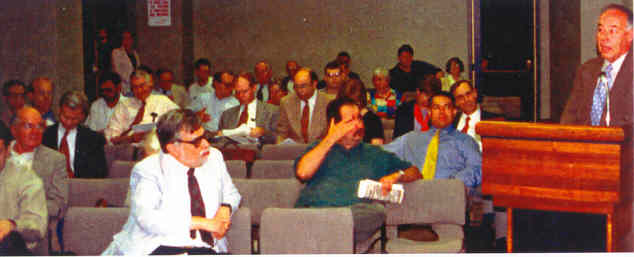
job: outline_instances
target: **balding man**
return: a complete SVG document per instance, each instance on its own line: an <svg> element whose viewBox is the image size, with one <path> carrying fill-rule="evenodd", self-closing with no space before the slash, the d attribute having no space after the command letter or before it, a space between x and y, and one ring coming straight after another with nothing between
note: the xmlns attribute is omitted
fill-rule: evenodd
<svg viewBox="0 0 634 257"><path fill-rule="evenodd" d="M286 67L287 76L282 79L282 85L286 87L292 94L293 90L293 78L294 76L301 67L299 65L296 60L291 60L287 62Z"/></svg>
<svg viewBox="0 0 634 257"><path fill-rule="evenodd" d="M179 106L164 95L151 94L153 85L151 74L141 70L136 70L130 77L130 83L134 97L128 101L121 105L117 105L107 127L104 132L107 140L112 144L137 143L143 139L148 131L143 129L134 129L139 127L138 125L154 123L157 117L170 110L179 108Z"/></svg>
<svg viewBox="0 0 634 257"><path fill-rule="evenodd" d="M261 101L266 102L270 99L270 90L272 74L272 69L270 64L264 61L261 61L255 64L254 73L256 81L256 98Z"/></svg>
<svg viewBox="0 0 634 257"><path fill-rule="evenodd" d="M277 126L278 142L290 139L297 143L308 143L322 138L326 135L328 124L326 117L326 106L333 99L324 93L317 91L317 87L318 79L316 74L307 68L302 68L294 75L294 93L289 94L281 100L280 107L280 119Z"/></svg>
<svg viewBox="0 0 634 257"><path fill-rule="evenodd" d="M49 126L57 122L56 121L55 116L51 109L53 99L54 89L54 85L51 79L45 77L41 77L33 80L31 84L27 90L27 94L33 106L41 113L42 117L45 121L47 126Z"/></svg>

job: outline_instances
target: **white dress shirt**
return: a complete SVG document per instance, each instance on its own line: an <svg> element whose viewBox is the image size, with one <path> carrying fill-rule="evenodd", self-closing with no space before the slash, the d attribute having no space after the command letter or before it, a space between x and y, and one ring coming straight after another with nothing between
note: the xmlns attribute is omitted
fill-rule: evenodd
<svg viewBox="0 0 634 257"><path fill-rule="evenodd" d="M67 136L66 140L68 145L69 155L69 161L71 169L74 173L74 159L75 155L77 132L77 128L72 128L74 129L70 130L68 135ZM58 127L57 144L58 148L56 149L61 149L61 140L63 137L66 130L60 123Z"/></svg>
<svg viewBox="0 0 634 257"><path fill-rule="evenodd" d="M312 122L312 118L315 107L316 102L318 93L317 91L314 91L314 94L308 99L309 111L309 127ZM297 115L300 115L300 120L305 105L305 101L301 100L300 101L300 113Z"/></svg>
<svg viewBox="0 0 634 257"><path fill-rule="evenodd" d="M124 132L129 129L142 105L141 101L135 97L131 97L126 103L116 106L107 127L104 131L105 136L108 142L113 138L119 136ZM171 110L180 108L177 104L170 100L167 96L161 95L149 95L146 100L145 110L142 121L138 124L147 124L155 122L152 113L156 113L158 119L159 116Z"/></svg>
<svg viewBox="0 0 634 257"><path fill-rule="evenodd" d="M131 202L130 215L121 232L114 235L114 239L102 255L148 255L159 246L188 247L210 247L207 243L203 242L199 236L195 239L190 238L191 211L187 172L189 168L183 165L170 155L160 152L144 159L134 166L131 176L130 186ZM228 173L221 152L210 146L210 153L205 164L195 170L194 174L198 182L205 207L206 218L213 218L222 203L231 205L232 214L238 209L241 198ZM222 253L228 251L226 238L219 239L214 238L214 251Z"/></svg>
<svg viewBox="0 0 634 257"><path fill-rule="evenodd" d="M269 99L269 86L268 84L260 85L259 83L257 84L256 85L256 95L257 97L257 92L259 91L261 86L264 86L264 88L262 88L262 100L263 102L267 102Z"/></svg>
<svg viewBox="0 0 634 257"><path fill-rule="evenodd" d="M187 108L197 112L204 108L206 108L205 112L210 116L210 120L203 124L204 129L210 131L217 131L218 129L221 114L226 110L233 107L239 105L239 101L233 96L226 97L222 99L218 99L215 93L204 93L199 96L194 102L191 102Z"/></svg>
<svg viewBox="0 0 634 257"><path fill-rule="evenodd" d="M469 126L467 130L467 134L473 138L478 144L481 152L482 150L482 145L480 135L476 134L476 132L475 127L477 123L481 121L481 112L479 104L476 109L472 114L468 115L466 113L462 113L462 114L457 125L456 131L457 130L462 132L462 128L464 128L466 121L467 116L470 117L469 124Z"/></svg>
<svg viewBox="0 0 634 257"><path fill-rule="evenodd" d="M207 82L204 86L201 86L198 81L193 83L189 86L188 93L190 98L190 102L192 102L196 100L199 96L205 93L212 93L212 94L216 91L213 87L213 77L210 76Z"/></svg>
<svg viewBox="0 0 634 257"><path fill-rule="evenodd" d="M21 165L27 169L32 169L32 167L34 156L34 151L28 152L26 152L21 154L15 151L14 149L16 142L14 139L10 144L9 146L10 150L10 156L8 160L10 162L12 162L16 165Z"/></svg>
<svg viewBox="0 0 634 257"><path fill-rule="evenodd" d="M102 131L106 128L111 117L116 107L120 105L125 104L130 98L120 95L119 99L116 105L111 108L107 105L106 101L102 98L97 99L91 106L89 115L83 124L95 131Z"/></svg>

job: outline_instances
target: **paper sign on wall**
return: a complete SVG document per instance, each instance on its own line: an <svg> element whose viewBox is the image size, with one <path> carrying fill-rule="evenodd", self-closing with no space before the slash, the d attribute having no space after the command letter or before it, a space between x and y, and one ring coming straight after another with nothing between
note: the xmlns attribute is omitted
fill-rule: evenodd
<svg viewBox="0 0 634 257"><path fill-rule="evenodd" d="M148 26L171 26L171 19L170 4L171 0L147 0L148 6Z"/></svg>

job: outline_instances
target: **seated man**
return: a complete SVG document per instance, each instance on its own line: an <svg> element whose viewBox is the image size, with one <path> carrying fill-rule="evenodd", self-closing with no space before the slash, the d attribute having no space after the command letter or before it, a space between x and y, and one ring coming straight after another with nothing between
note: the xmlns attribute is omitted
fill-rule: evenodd
<svg viewBox="0 0 634 257"><path fill-rule="evenodd" d="M109 122L107 127L104 132L107 140L113 144L137 143L144 139L148 131L144 130L135 131L134 127L137 125L154 123L157 117L170 110L179 108L179 106L164 95L152 95L151 93L153 86L152 75L142 70L136 70L130 77L130 85L134 96L122 105L117 105Z"/></svg>
<svg viewBox="0 0 634 257"><path fill-rule="evenodd" d="M438 80L434 78L419 81L416 90L416 95L415 100L404 103L397 108L395 118L395 125L393 133L393 139L397 138L413 130L420 131L427 131L429 128L429 122L431 117L430 102L430 98L437 93L440 92L440 84Z"/></svg>
<svg viewBox="0 0 634 257"><path fill-rule="evenodd" d="M34 79L31 84L27 90L27 95L29 98L33 107L37 109L42 115L42 117L46 122L47 127L57 122L55 118L54 114L51 108L53 99L54 89L54 85L52 81L48 78L44 77Z"/></svg>
<svg viewBox="0 0 634 257"><path fill-rule="evenodd" d="M31 251L35 250L40 242L46 234L48 218L43 182L37 174L30 169L25 169L12 163L7 163L6 161L10 151L9 149L10 135L4 132L0 136L0 207L0 250L0 256L15 255L29 255Z"/></svg>
<svg viewBox="0 0 634 257"><path fill-rule="evenodd" d="M24 83L18 80L11 80L3 83L3 97L4 103L8 111L4 111L0 113L0 118L7 127L11 126L12 122L15 118L18 110L25 106L26 102L26 93L27 89Z"/></svg>
<svg viewBox="0 0 634 257"><path fill-rule="evenodd" d="M316 90L317 86L317 75L309 69L303 68L296 72L293 78L294 84L294 92L283 98L280 103L280 120L277 127L278 139L278 143L290 139L297 143L308 143L322 138L326 135L328 124L326 117L326 107L333 98L323 93Z"/></svg>
<svg viewBox="0 0 634 257"><path fill-rule="evenodd" d="M233 82L234 78L233 74L227 71L219 72L214 74L213 79L214 92L210 93L203 93L189 104L187 108L197 112L203 123L203 126L206 131L215 132L218 130L221 115L226 110L239 105L240 103L233 94L234 88Z"/></svg>
<svg viewBox="0 0 634 257"><path fill-rule="evenodd" d="M156 73L156 75L158 82L154 89L152 93L155 94L161 94L167 96L171 100L177 104L182 108L186 107L189 100L189 96L187 91L184 86L174 83L174 75L172 71L167 69L159 69Z"/></svg>
<svg viewBox="0 0 634 257"><path fill-rule="evenodd" d="M157 124L157 132L162 151L144 159L137 164L132 171L130 187L131 200L130 215L121 232L114 236L114 240L102 255L195 254L227 253L227 248L225 236L231 224L231 215L238 209L241 198L226 169L222 155L217 149L211 148L204 136L204 131L196 114L190 110L170 110L160 117Z"/></svg>
<svg viewBox="0 0 634 257"><path fill-rule="evenodd" d="M61 98L59 106L59 122L47 128L44 133L43 140L43 145L59 151L66 156L67 165L66 167L70 178L106 178L108 170L105 157L104 146L106 143L104 136L80 124L82 123L88 110L88 99L80 90L67 91Z"/></svg>
<svg viewBox="0 0 634 257"><path fill-rule="evenodd" d="M251 82L247 76L240 74L234 78L233 82L235 90L235 96L241 104L228 109L222 113L218 127L219 129L218 136L233 136L244 137L251 141L260 140L261 143L268 144L275 143L276 137L274 133L279 116L279 111L278 107L256 99L255 94L257 88L255 84Z"/></svg>
<svg viewBox="0 0 634 257"><path fill-rule="evenodd" d="M408 161L421 168L425 179L444 178L453 178L462 180L467 188L474 189L481 183L481 155L477 143L471 137L456 130L451 125L456 113L453 96L445 92L440 92L430 98L431 118L431 128L425 132L417 131L411 131L396 139L392 142L383 146L385 150L392 152L404 160ZM426 162L428 156L436 160L432 163ZM431 167L427 172L425 166ZM435 151L433 146L435 141Z"/></svg>
<svg viewBox="0 0 634 257"><path fill-rule="evenodd" d="M94 101L91 106L90 111L84 125L99 133L103 133L109 122L116 107L120 105L126 105L130 98L126 97L121 94L121 79L118 74L111 72L103 72L99 78L99 94L101 97Z"/></svg>
<svg viewBox="0 0 634 257"><path fill-rule="evenodd" d="M379 147L362 142L364 129L359 107L354 101L346 98L341 98L333 101L328 105L327 118L330 122L327 135L324 139L310 145L305 152L295 162L297 178L306 183L306 187L301 192L294 207L326 207L347 206L351 208L354 221L355 241L362 242L372 236L385 220L384 207L380 204L358 198L356 194L360 179L369 179L381 181L383 194L387 194L391 190L392 184L399 182L410 182L421 178L421 174L417 168L408 162L400 160L396 155L386 152Z"/></svg>

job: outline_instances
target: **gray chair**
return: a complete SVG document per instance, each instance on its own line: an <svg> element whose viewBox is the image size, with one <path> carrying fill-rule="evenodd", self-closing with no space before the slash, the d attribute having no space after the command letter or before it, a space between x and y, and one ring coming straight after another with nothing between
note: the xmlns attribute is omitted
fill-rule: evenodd
<svg viewBox="0 0 634 257"><path fill-rule="evenodd" d="M386 204L387 215L386 222L387 237L386 252L391 253L454 253L463 251L463 243L464 235L462 227L465 223L466 199L465 187L462 181L455 179L436 179L432 180L421 180L404 184L405 195L402 204ZM403 224L430 224L433 230L438 234L439 240L431 242L421 242L397 237L397 226Z"/></svg>
<svg viewBox="0 0 634 257"><path fill-rule="evenodd" d="M261 154L259 160L295 160L299 155L305 151L308 145L306 144L280 144L276 145L264 145L261 151Z"/></svg>
<svg viewBox="0 0 634 257"><path fill-rule="evenodd" d="M130 178L131 172L136 163L137 162L133 161L115 160L110 167L108 175L108 178Z"/></svg>
<svg viewBox="0 0 634 257"><path fill-rule="evenodd" d="M274 179L291 178L295 178L294 160L256 160L253 165L251 169L251 178L256 179Z"/></svg>
<svg viewBox="0 0 634 257"><path fill-rule="evenodd" d="M349 208L341 207L339 208L267 208L262 215L260 227L260 254L350 254L354 253L353 219L352 214Z"/></svg>
<svg viewBox="0 0 634 257"><path fill-rule="evenodd" d="M131 161L135 161L137 153L136 147L130 144L126 144L114 145L108 144L104 146L105 158L107 163L107 167L111 167L115 160Z"/></svg>
<svg viewBox="0 0 634 257"><path fill-rule="evenodd" d="M129 189L129 178L107 178L103 179L69 179L69 207L94 207L98 200L102 199L106 200L107 204L114 207L123 207L125 202L127 193Z"/></svg>
<svg viewBox="0 0 634 257"><path fill-rule="evenodd" d="M228 172L231 178L234 179L241 178L239 179L247 178L247 169L246 162L242 160L227 160L229 161L225 161L227 169Z"/></svg>
<svg viewBox="0 0 634 257"><path fill-rule="evenodd" d="M120 231L127 220L129 215L129 208L104 208L82 207L71 207L66 215L64 229L64 233L65 250L72 252L78 255L98 255L105 250L112 241L114 235ZM251 232L250 217L250 210L247 208L240 208L232 217L232 225L226 236L228 241L229 252L235 254L251 254L251 243L250 236Z"/></svg>

